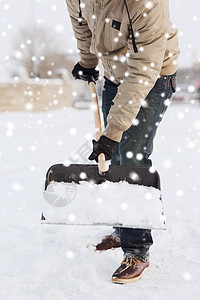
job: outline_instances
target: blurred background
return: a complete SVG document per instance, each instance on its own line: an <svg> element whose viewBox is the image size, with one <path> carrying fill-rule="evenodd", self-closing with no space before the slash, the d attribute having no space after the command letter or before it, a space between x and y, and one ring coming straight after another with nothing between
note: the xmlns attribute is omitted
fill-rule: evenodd
<svg viewBox="0 0 200 300"><path fill-rule="evenodd" d="M89 96L86 84L72 81L71 70L79 58L77 51L76 44L68 14L66 4L64 0L55 1L51 0L20 0L16 1L8 0L0 0L0 10L1 14L0 25L0 85L1 89L0 102L0 111L17 110L42 111L52 109L61 108L64 106L74 106L78 108L87 108L89 105ZM171 15L172 20L179 30L179 38L181 53L179 60L178 85L177 91L174 97L174 102L180 103L183 102L191 103L200 101L200 42L197 36L197 28L200 28L199 0L192 0L192 2L185 0L170 1ZM101 85L102 83L100 79L98 89L100 95Z"/></svg>

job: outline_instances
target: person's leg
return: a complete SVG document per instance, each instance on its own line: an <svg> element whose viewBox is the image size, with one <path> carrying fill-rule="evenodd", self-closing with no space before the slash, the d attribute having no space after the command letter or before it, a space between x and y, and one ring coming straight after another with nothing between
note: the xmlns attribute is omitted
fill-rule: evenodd
<svg viewBox="0 0 200 300"><path fill-rule="evenodd" d="M153 141L158 126L168 105L168 98L170 98L175 87L172 87L172 82L174 82L175 76L163 78L163 77L158 79L155 85L148 95L144 104L141 108L136 119L135 125L131 126L124 134L118 148L116 147L114 155L111 164L119 164L119 155L120 157L120 164L125 165L153 165L149 157L153 149ZM148 250L150 246L153 243L150 230L144 229L137 229L115 228L115 237L120 238L122 248L127 255L133 254L138 257L143 258L143 260L148 260ZM110 108L113 103L112 101L117 93L117 86L109 80L105 78L102 100L102 108L105 127L107 123L107 118Z"/></svg>
<svg viewBox="0 0 200 300"><path fill-rule="evenodd" d="M113 106L113 101L112 101L117 93L118 87L118 86L105 77L104 78L105 80L103 89L102 98L102 108L104 123L104 127L106 127L107 123L107 117L108 115L112 104ZM120 163L119 149L119 145L117 144L114 149L111 162L112 165L119 165ZM120 239L120 235L119 228L115 228L114 226L114 231L111 235L115 238ZM103 248L104 246L104 240L99 244L97 246L97 250L99 245L101 249L102 246L102 242L103 242Z"/></svg>
<svg viewBox="0 0 200 300"><path fill-rule="evenodd" d="M175 75L172 76L160 77L157 81L155 85L146 98L144 104L141 108L138 114L134 125L133 125L123 134L122 139L119 145L120 159L120 164L124 165L145 166L151 166L152 163L149 157L153 150L153 141L159 124L169 104L174 88L172 85ZM153 243L150 230L142 229L120 228L120 234L121 246L126 256L131 255L144 261L148 259L148 252L149 248Z"/></svg>

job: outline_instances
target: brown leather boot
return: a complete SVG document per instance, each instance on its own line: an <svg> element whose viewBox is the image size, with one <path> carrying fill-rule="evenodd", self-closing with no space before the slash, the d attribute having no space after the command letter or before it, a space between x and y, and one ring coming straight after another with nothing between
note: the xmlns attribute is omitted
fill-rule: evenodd
<svg viewBox="0 0 200 300"><path fill-rule="evenodd" d="M120 241L119 239L115 237L112 234L110 235L105 236L105 237L100 243L96 245L96 250L100 251L104 251L110 249L114 249L120 247Z"/></svg>
<svg viewBox="0 0 200 300"><path fill-rule="evenodd" d="M120 283L122 284L134 282L140 279L143 275L149 271L149 262L147 261L148 262L141 261L137 259L132 257L132 258L127 257L121 262L121 266L116 270L112 276L112 282L116 283Z"/></svg>

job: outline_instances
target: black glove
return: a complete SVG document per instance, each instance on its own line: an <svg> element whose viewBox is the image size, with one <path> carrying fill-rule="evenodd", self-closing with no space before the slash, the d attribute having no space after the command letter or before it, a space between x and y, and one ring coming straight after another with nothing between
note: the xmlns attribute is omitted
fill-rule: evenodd
<svg viewBox="0 0 200 300"><path fill-rule="evenodd" d="M80 65L79 62L74 66L74 67L72 71L72 76L73 74L74 79L80 79L86 81L88 81L91 77L91 76L93 77L95 81L97 81L99 77L99 71L94 68L85 68Z"/></svg>
<svg viewBox="0 0 200 300"><path fill-rule="evenodd" d="M102 135L98 141L92 140L93 146L93 151L91 154L88 158L90 160L96 160L94 161L98 162L98 157L100 153L104 153L105 154L105 158L106 160L110 160L112 157L113 152L115 145L119 142L114 141L103 135Z"/></svg>

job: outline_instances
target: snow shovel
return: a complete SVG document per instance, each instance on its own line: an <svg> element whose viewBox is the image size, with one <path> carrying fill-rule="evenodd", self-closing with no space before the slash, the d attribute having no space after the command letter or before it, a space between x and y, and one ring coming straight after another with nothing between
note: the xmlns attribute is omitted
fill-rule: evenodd
<svg viewBox="0 0 200 300"><path fill-rule="evenodd" d="M91 225L103 225L120 226L134 228L165 229L165 221L162 204L160 188L160 179L157 171L145 166L110 165L106 171L105 157L102 152L98 158L98 164L71 164L68 166L61 164L56 164L50 167L47 172L44 191L44 202L41 220L43 224ZM94 114L96 137L97 141L102 134L102 130L100 116L98 101L95 86L95 82L91 79L89 82L89 86Z"/></svg>

